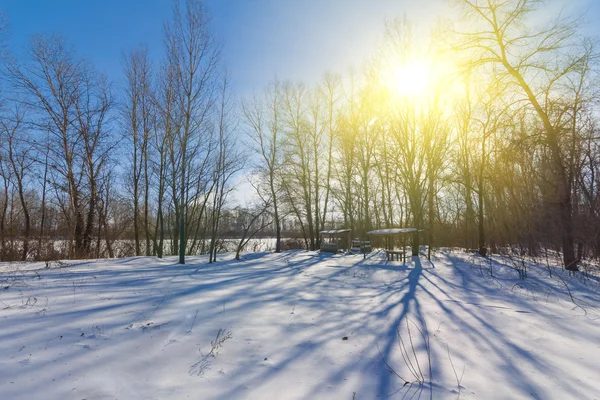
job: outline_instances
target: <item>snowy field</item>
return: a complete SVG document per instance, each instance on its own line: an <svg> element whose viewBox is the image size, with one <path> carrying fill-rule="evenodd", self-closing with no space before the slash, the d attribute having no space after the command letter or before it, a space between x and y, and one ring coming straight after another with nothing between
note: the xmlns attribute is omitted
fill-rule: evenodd
<svg viewBox="0 0 600 400"><path fill-rule="evenodd" d="M462 253L439 252L432 261L415 258L406 263L385 261L382 253L372 253L368 258L297 251L280 254L249 254L239 263L227 253L217 264L208 265L204 257L189 258L186 266L177 265L175 258L160 260L148 257L53 264L47 269L43 263L0 264L0 399L348 399L600 399L600 284L593 278L573 277L557 268L529 264L528 277L523 280L508 261L497 257L490 263Z"/></svg>

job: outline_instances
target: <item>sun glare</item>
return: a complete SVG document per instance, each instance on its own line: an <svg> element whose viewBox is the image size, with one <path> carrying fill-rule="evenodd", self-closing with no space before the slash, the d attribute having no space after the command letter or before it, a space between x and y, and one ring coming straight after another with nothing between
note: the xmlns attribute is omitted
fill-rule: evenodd
<svg viewBox="0 0 600 400"><path fill-rule="evenodd" d="M460 79L456 79L457 73L457 68L453 61L439 57L432 58L426 57L420 57L407 60L388 60L379 75L381 85L392 104L404 104L404 100L421 110L426 110L436 106L437 112L452 113L453 103L458 99L464 96L464 85Z"/></svg>
<svg viewBox="0 0 600 400"><path fill-rule="evenodd" d="M430 81L430 65L425 62L418 62L414 61L394 66L388 71L387 76L383 77L388 88L391 92L397 95L414 97L423 96L428 92Z"/></svg>

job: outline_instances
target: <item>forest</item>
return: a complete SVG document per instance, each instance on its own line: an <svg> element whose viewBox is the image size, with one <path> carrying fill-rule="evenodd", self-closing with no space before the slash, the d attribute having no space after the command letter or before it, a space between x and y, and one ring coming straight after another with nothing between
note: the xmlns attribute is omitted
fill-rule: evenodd
<svg viewBox="0 0 600 400"><path fill-rule="evenodd" d="M274 236L276 253L292 245L312 250L318 249L322 229L349 228L358 239L374 228L414 227L425 231L417 240L430 247L459 247L482 254L512 252L524 255L560 254L564 268L576 271L581 260L600 258L600 152L597 42L582 31L583 18L567 9L550 18L541 12L547 3L535 0L452 0L454 14L425 35L408 17L390 18L382 27L382 40L368 60L357 60L359 67L343 73L324 71L321 82L295 82L279 76L247 98L237 95L228 70L242 66L227 66L207 6L200 0L173 1L172 13L163 25L164 49L126 48L122 56L123 81L111 82L61 34L41 34L31 37L27 49L17 54L6 45L10 22L4 15L0 29L3 45L0 84L0 261L74 259L178 255L181 264L187 255L208 254L211 263L223 249L223 238L238 239L238 253L257 233ZM254 191L245 205L234 199L242 181ZM158 63L150 56L156 51L164 54Z"/></svg>

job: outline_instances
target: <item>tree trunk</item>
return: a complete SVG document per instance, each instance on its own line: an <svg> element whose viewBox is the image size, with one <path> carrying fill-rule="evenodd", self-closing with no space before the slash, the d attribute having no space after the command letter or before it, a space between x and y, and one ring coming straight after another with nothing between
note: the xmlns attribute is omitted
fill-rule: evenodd
<svg viewBox="0 0 600 400"><path fill-rule="evenodd" d="M484 200L485 196L484 189L484 172L486 164L487 155L486 154L486 148L485 144L486 142L485 133L482 141L481 158L481 162L479 174L478 179L478 241L479 253L483 256L487 256L487 250L485 246L484 216Z"/></svg>
<svg viewBox="0 0 600 400"><path fill-rule="evenodd" d="M48 147L45 157L44 169L42 189L41 213L40 230L38 240L38 259L41 260L42 258L42 244L44 232L46 213L46 195L47 191L46 189L47 185L48 163L48 155L49 149Z"/></svg>

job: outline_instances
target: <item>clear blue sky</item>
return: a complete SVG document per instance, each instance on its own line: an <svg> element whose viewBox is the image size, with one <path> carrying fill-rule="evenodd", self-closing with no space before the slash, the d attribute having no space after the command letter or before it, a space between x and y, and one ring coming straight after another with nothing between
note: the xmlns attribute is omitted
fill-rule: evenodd
<svg viewBox="0 0 600 400"><path fill-rule="evenodd" d="M447 2L443 0L205 0L212 14L215 29L225 42L224 55L238 90L244 94L263 87L273 76L313 82L328 70L343 73L351 66L359 67L372 52L382 34L384 19L405 14L413 21L422 26L430 26L435 20L447 12ZM171 0L0 0L0 10L7 13L11 26L10 46L17 51L23 48L32 34L43 32L61 32L70 39L80 53L88 57L116 83L121 79L121 54L139 44L146 44L157 60L162 54L162 25L164 20L170 17ZM593 22L600 20L600 0L567 0L589 9L588 18L593 30Z"/></svg>
<svg viewBox="0 0 600 400"><path fill-rule="evenodd" d="M415 20L438 14L439 7L443 0L414 1L410 0L206 0L213 19L214 28L224 41L224 55L237 87L242 93L248 93L254 88L259 89L275 76L297 80L315 81L327 70L343 73L352 65L359 66L372 51L382 33L384 20L405 13ZM171 0L0 0L0 9L7 13L11 26L11 46L17 50L24 47L32 34L42 32L62 32L74 43L78 51L88 57L115 81L121 80L121 52L144 42L157 59L161 56L162 48L163 21L171 16Z"/></svg>

